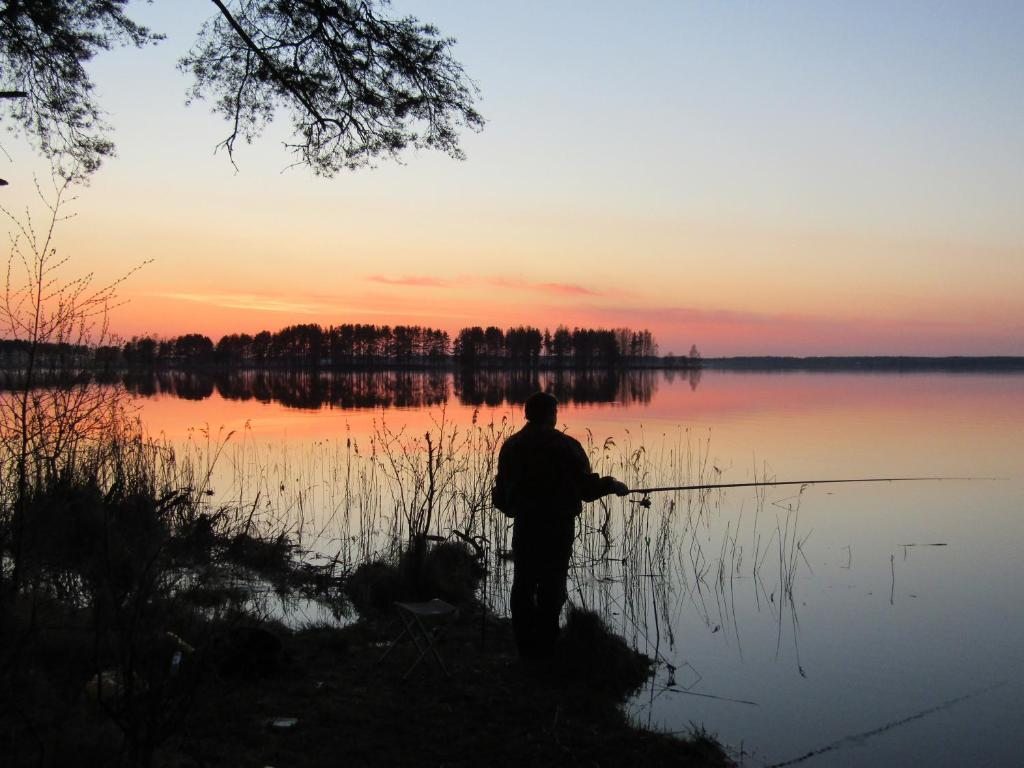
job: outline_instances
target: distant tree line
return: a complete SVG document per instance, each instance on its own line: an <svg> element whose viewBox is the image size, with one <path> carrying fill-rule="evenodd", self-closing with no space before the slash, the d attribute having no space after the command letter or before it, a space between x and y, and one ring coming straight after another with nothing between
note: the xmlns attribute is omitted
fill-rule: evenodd
<svg viewBox="0 0 1024 768"><path fill-rule="evenodd" d="M910 356L822 356L810 357L745 356L741 357L717 358L705 361L706 367L729 370L770 371L832 371L855 372L861 371L906 372L1009 372L1024 372L1024 356L954 356L932 357Z"/></svg>
<svg viewBox="0 0 1024 768"><path fill-rule="evenodd" d="M276 332L262 331L256 334L231 334L223 336L215 343L207 336L195 333L164 339L136 336L115 352L127 365L197 365L220 364L235 366L328 367L371 366L381 364L426 364L443 362L448 356L450 337L445 331L420 326L353 324L323 327L317 324L300 324L286 327Z"/></svg>
<svg viewBox="0 0 1024 768"><path fill-rule="evenodd" d="M559 326L553 331L525 325L503 330L495 326L462 328L453 341L446 331L424 326L353 324L323 327L317 324L290 325L276 332L265 331L255 334L228 334L215 343L209 336L194 333L163 339L146 336L133 338L122 346L97 349L97 360L107 366L192 366L223 365L237 367L329 368L392 366L428 367L454 361L464 367L603 367L634 364L657 356L657 345L650 330L574 328Z"/></svg>
<svg viewBox="0 0 1024 768"><path fill-rule="evenodd" d="M36 343L34 352L44 361L57 360L64 362L71 360L78 361L92 356L89 348L80 344L58 343L48 343ZM18 340L0 339L0 360L7 361L13 361L29 353L32 348L32 342L25 340Z"/></svg>

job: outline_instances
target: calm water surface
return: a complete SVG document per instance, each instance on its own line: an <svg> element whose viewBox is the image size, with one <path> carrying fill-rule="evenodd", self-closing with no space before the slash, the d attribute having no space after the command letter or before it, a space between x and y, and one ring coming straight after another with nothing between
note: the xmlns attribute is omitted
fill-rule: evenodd
<svg viewBox="0 0 1024 768"><path fill-rule="evenodd" d="M688 443L693 457L707 457L706 472L723 482L743 482L767 474L778 479L928 475L987 476L997 480L776 488L761 496L751 492L657 498L649 511L617 500L584 515L591 523L609 514L620 532L643 517L648 542L632 564L593 560L591 552L576 552L571 599L599 608L626 638L662 661L654 678L629 706L638 721L673 732L698 724L715 734L747 765L1023 765L1021 731L1024 722L1024 471L1024 376L933 374L740 374L706 371L701 376L583 377L573 381L492 376L464 382L445 375L318 379L149 382L139 388L142 419L150 431L178 441L201 427L236 431L251 443L278 445L299 456L308 446L368 437L375 419L422 433L444 406L446 420L467 425L472 417L520 420L520 402L537 384L555 387L564 403L560 416L570 433L595 445L595 462L614 467L616 458L643 444L651 462ZM672 531L661 538L655 532L663 519ZM671 480L672 467L660 467L659 479ZM601 451L607 437L616 447Z"/></svg>

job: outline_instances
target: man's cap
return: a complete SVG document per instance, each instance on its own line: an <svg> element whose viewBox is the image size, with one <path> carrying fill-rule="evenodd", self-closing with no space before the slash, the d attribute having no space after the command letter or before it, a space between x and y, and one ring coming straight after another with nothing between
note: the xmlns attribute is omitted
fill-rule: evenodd
<svg viewBox="0 0 1024 768"><path fill-rule="evenodd" d="M544 392L537 392L530 396L525 403L525 416L528 421L543 421L557 412L558 400L551 394Z"/></svg>

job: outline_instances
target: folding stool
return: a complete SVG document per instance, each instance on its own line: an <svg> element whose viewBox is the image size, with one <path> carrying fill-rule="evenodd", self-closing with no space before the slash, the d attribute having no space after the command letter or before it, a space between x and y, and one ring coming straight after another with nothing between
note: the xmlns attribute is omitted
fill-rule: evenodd
<svg viewBox="0 0 1024 768"><path fill-rule="evenodd" d="M407 635L411 638L418 652L417 657L401 679L405 680L429 652L445 674L450 678L450 674L436 648L436 644L448 627L458 614L457 607L437 598L424 602L395 602L396 611L403 625L402 631L391 643L377 663L383 662L399 642Z"/></svg>

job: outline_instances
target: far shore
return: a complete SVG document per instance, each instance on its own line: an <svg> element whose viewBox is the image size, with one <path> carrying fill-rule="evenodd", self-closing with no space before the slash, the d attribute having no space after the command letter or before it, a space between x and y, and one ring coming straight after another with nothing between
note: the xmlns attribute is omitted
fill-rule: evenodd
<svg viewBox="0 0 1024 768"><path fill-rule="evenodd" d="M743 371L792 371L853 372L857 371L876 372L1024 372L1024 356L825 356L803 357L771 356L737 356L737 357L703 358L704 369Z"/></svg>

